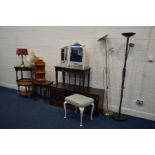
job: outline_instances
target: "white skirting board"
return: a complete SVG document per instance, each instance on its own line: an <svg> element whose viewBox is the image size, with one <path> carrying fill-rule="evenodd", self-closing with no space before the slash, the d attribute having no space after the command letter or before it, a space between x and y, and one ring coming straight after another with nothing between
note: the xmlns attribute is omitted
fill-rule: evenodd
<svg viewBox="0 0 155 155"><path fill-rule="evenodd" d="M136 117L138 117L151 120L155 121L155 114L145 112L141 111L133 110L134 109L124 108L122 106L122 113L125 114ZM118 107L117 107L113 105L111 105L109 109L115 112L119 111L118 110Z"/></svg>
<svg viewBox="0 0 155 155"><path fill-rule="evenodd" d="M9 88L17 90L17 85L12 84L8 83L0 82L0 86Z"/></svg>

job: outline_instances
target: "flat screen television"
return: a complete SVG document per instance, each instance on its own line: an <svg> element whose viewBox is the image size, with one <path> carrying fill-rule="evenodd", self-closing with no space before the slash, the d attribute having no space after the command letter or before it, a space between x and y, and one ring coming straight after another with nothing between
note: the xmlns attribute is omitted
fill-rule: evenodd
<svg viewBox="0 0 155 155"><path fill-rule="evenodd" d="M68 53L68 59L69 61L68 60L68 65L77 66L82 66L84 69L85 54L85 50L84 46L83 46L79 44L76 44L69 46L69 52L68 50L69 55Z"/></svg>

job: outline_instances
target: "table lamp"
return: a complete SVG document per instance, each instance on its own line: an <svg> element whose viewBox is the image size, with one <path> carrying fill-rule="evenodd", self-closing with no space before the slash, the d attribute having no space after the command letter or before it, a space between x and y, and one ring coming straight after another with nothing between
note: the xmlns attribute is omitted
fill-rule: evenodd
<svg viewBox="0 0 155 155"><path fill-rule="evenodd" d="M28 55L28 50L23 48L17 48L16 53L16 55L19 55L17 56L21 55L22 59L22 64L19 66L24 67L24 63L23 58L24 55Z"/></svg>

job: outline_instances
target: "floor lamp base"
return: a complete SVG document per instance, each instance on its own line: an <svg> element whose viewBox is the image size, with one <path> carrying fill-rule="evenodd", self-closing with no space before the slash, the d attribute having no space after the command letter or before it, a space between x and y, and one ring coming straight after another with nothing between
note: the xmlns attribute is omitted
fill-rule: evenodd
<svg viewBox="0 0 155 155"><path fill-rule="evenodd" d="M113 113L112 118L117 121L126 121L127 120L127 116L126 115L117 113Z"/></svg>
<svg viewBox="0 0 155 155"><path fill-rule="evenodd" d="M108 116L109 116L113 115L113 112L109 110L107 110L103 112L103 115Z"/></svg>

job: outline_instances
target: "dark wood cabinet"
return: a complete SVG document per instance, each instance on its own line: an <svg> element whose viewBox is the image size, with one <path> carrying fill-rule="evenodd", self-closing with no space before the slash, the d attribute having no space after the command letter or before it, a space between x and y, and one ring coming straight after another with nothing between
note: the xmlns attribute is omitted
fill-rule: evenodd
<svg viewBox="0 0 155 155"><path fill-rule="evenodd" d="M63 107L63 104L65 97L76 93L84 95L90 97L94 99L95 108L94 109L94 114L99 114L100 110L100 105L104 104L103 103L104 89L100 89L88 87L79 86L67 84L64 85L63 83L59 83L57 84L53 84L50 89L51 89L50 101L52 105L55 105ZM89 107L85 109L86 112L90 112L90 107ZM68 108L75 108L70 105L67 106L71 106Z"/></svg>

